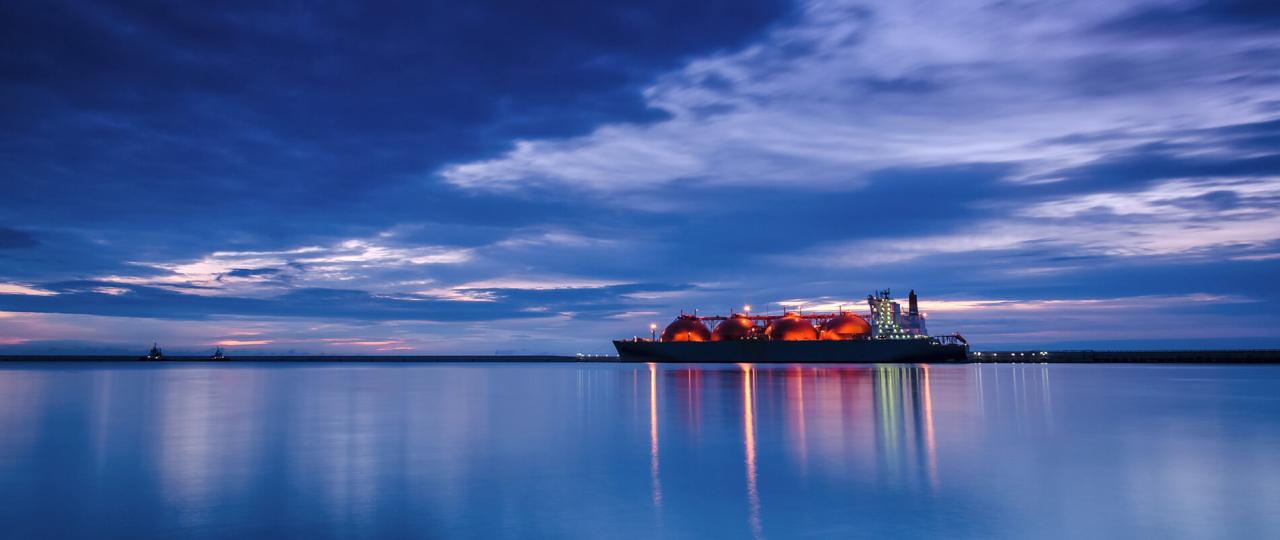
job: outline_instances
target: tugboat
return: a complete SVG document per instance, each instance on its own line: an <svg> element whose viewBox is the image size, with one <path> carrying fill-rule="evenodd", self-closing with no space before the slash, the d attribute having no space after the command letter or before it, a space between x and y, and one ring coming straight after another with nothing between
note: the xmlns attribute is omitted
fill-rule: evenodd
<svg viewBox="0 0 1280 540"><path fill-rule="evenodd" d="M220 360L226 360L226 356L225 356L222 348L218 346L209 359L217 361Z"/></svg>
<svg viewBox="0 0 1280 540"><path fill-rule="evenodd" d="M139 360L148 361L154 361L165 360L161 350L158 347L156 343L153 343L153 346L150 350L147 355L140 357Z"/></svg>

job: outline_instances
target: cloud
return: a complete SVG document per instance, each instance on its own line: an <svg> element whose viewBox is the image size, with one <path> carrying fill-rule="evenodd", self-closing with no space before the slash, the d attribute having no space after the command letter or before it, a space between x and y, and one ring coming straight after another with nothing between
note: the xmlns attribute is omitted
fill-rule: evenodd
<svg viewBox="0 0 1280 540"><path fill-rule="evenodd" d="M226 339L224 340L220 340L214 343L214 345L227 347L238 346L254 346L269 345L274 342L271 340L244 340Z"/></svg>
<svg viewBox="0 0 1280 540"><path fill-rule="evenodd" d="M1270 214L1259 220L1230 220L1206 223L1194 219L1126 222L1109 220L1102 226L1092 221L1045 221L1038 224L1015 220L986 222L967 231L887 240L856 240L822 247L807 253L779 256L778 260L796 266L804 266L820 260L825 264L850 267L863 267L902 263L919 259L957 254L1053 252L1062 257L1136 257L1189 256L1216 257L1224 253L1234 257L1248 257L1271 253L1280 239L1280 215Z"/></svg>
<svg viewBox="0 0 1280 540"><path fill-rule="evenodd" d="M1125 34L1147 34L1187 36L1206 32L1269 32L1280 19L1280 10L1275 3L1265 0L1200 0L1187 2L1155 2L1134 8L1130 13L1100 25L1099 29L1105 32Z"/></svg>
<svg viewBox="0 0 1280 540"><path fill-rule="evenodd" d="M1219 220L1268 218L1274 215L1280 201L1280 177L1267 178L1221 178L1169 180L1140 191L1120 192L1097 192L1037 203L1021 211L1024 216L1042 218L1069 218L1089 214L1105 213L1114 216L1140 216L1182 221L1212 218ZM1279 235L1280 231L1269 231Z"/></svg>
<svg viewBox="0 0 1280 540"><path fill-rule="evenodd" d="M0 227L0 250L29 248L41 245L35 235L29 232L6 227Z"/></svg>
<svg viewBox="0 0 1280 540"><path fill-rule="evenodd" d="M446 297L415 294L382 294L359 290L316 288L296 288L274 295L247 296L191 294L183 290L139 285L112 285L128 293L104 292L102 283L88 281L45 284L38 295L25 288L0 291L0 309L19 312L58 313L178 319L211 319L227 317L300 317L321 320L398 321L487 321L555 316L567 313L577 316L617 312L645 303L626 295L647 291L687 290L690 286L635 283L588 287L518 289L514 288L464 289L484 292L488 301L478 302Z"/></svg>
<svg viewBox="0 0 1280 540"><path fill-rule="evenodd" d="M516 137L580 134L603 120L643 123L664 116L644 103L638 85L691 56L742 45L789 11L787 1L753 1L655 5L648 2L599 2L552 10L504 2L446 6L257 6L253 8L207 5L182 9L124 4L110 6L8 2L0 10L0 46L7 51L4 91L12 111L2 119L7 132L23 134L0 141L6 157L6 209L22 223L53 217L56 223L138 230L136 214L188 232L209 224L189 216L216 216L218 227L246 235L350 234L355 226L380 226L384 217L421 218L421 198L441 195L430 186L415 186L411 177L446 160L486 153Z"/></svg>
<svg viewBox="0 0 1280 540"><path fill-rule="evenodd" d="M277 274L281 272L279 268L255 268L251 269L245 268L235 268L221 275L218 279L225 278L250 278L264 276L269 276Z"/></svg>
<svg viewBox="0 0 1280 540"><path fill-rule="evenodd" d="M1098 298L1039 299L1030 300L1018 299L924 299L919 302L920 310L925 313L944 314L984 313L1006 316L1012 313L1037 312L1065 314L1082 311L1095 312L1103 310L1147 311L1205 304L1226 305L1256 303L1260 300L1239 296L1219 295L1203 293L1176 295L1152 295ZM810 311L835 311L841 309L853 311L867 311L865 299L798 298L776 302L787 306Z"/></svg>
<svg viewBox="0 0 1280 540"><path fill-rule="evenodd" d="M107 276L99 278L106 282L162 287L192 294L217 295L277 291L295 286L339 283L367 277L364 272L370 268L382 270L411 266L463 263L471 258L471 249L440 246L391 246L376 240L352 239L327 246L309 246L277 251L217 251L193 261L177 262L134 262L135 265L162 271L159 275L131 276Z"/></svg>
<svg viewBox="0 0 1280 540"><path fill-rule="evenodd" d="M17 295L42 296L51 296L59 293L56 292L30 286L12 283L0 283L0 294Z"/></svg>
<svg viewBox="0 0 1280 540"><path fill-rule="evenodd" d="M887 167L971 163L1017 163L1029 177L1100 159L1113 147L1104 140L1046 147L1035 142L1091 132L1121 131L1156 138L1173 131L1263 120L1256 107L1270 94L1232 79L1257 69L1247 56L1258 43L1254 36L1220 37L1211 48L1157 36L1128 37L1126 43L1084 38L1095 24L1126 16L1130 7L1104 2L999 9L985 2L954 2L943 6L896 2L879 3L869 10L861 4L837 2L806 2L795 24L774 29L762 42L738 51L701 58L658 80L644 91L650 105L668 112L671 119L641 125L607 124L581 137L519 140L511 151L497 158L455 164L440 171L448 182L475 190L515 190L548 183L595 191L630 192L691 179L721 184L830 186L864 183L867 172ZM711 117L698 113L710 105L721 111Z"/></svg>

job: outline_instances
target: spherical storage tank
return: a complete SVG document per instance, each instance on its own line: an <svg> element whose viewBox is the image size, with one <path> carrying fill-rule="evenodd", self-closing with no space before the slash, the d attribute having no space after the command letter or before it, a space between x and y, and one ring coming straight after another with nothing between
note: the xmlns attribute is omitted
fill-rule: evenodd
<svg viewBox="0 0 1280 540"><path fill-rule="evenodd" d="M871 331L869 323L858 315L850 313L843 313L826 321L821 327L819 339L824 340L842 340L861 339L870 335Z"/></svg>
<svg viewBox="0 0 1280 540"><path fill-rule="evenodd" d="M711 336L711 341L731 341L744 339L750 335L754 326L753 322L745 316L741 314L733 314L727 319L720 322L713 330Z"/></svg>
<svg viewBox="0 0 1280 540"><path fill-rule="evenodd" d="M711 334L698 318L690 315L681 315L665 328L661 336L661 341L667 342L674 341L707 341L711 339Z"/></svg>
<svg viewBox="0 0 1280 540"><path fill-rule="evenodd" d="M787 313L782 317L773 321L766 330L771 340L817 340L818 332L808 320L801 318L797 313Z"/></svg>

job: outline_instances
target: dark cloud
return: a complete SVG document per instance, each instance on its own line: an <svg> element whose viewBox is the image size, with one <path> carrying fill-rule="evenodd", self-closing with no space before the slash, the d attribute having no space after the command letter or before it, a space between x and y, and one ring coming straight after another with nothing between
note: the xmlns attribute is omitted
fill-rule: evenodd
<svg viewBox="0 0 1280 540"><path fill-rule="evenodd" d="M5 74L0 93L7 105L0 154L6 156L6 210L25 222L139 229L138 213L165 221L168 229L189 231L207 226L206 216L217 215L222 228L238 234L296 238L329 230L385 226L387 217L420 214L423 207L467 209L483 202L427 186L423 175L444 161L479 156L507 147L515 137L576 135L604 121L647 122L663 116L642 103L639 85L690 56L744 43L786 12L786 5L765 0L748 2L652 3L577 2L537 5L521 2L440 3L368 6L270 6L252 3L194 7L152 3L98 4L9 2L0 9L0 68ZM492 218L513 214L494 210ZM296 219L276 220L282 212Z"/></svg>
<svg viewBox="0 0 1280 540"><path fill-rule="evenodd" d="M236 268L224 274L229 277L244 277L265 276L277 274L282 270L275 268L268 268L246 269Z"/></svg>
<svg viewBox="0 0 1280 540"><path fill-rule="evenodd" d="M872 78L862 78L857 81L871 92L884 93L897 93L912 94L934 92L941 89L942 85L936 81L925 78L901 77L892 79Z"/></svg>
<svg viewBox="0 0 1280 540"><path fill-rule="evenodd" d="M40 245L40 243L35 235L29 232L11 228L4 227L0 227L0 250L9 249L31 248Z"/></svg>
<svg viewBox="0 0 1280 540"><path fill-rule="evenodd" d="M1163 3L1144 6L1103 24L1099 29L1109 33L1152 35L1171 35L1218 31L1239 31L1244 30L1268 32L1273 31L1280 19L1280 4L1270 0L1200 0L1173 4Z"/></svg>
<svg viewBox="0 0 1280 540"><path fill-rule="evenodd" d="M1045 177L1061 181L1022 191L1031 196L1044 193L1053 194L1138 189L1155 181L1179 178L1265 176L1280 174L1280 146L1274 143L1280 140L1280 118L1266 121L1204 129L1166 133L1164 140L1137 145L1083 165L1047 173ZM1054 144L1069 144L1108 140L1123 140L1135 136L1124 132L1107 132L1063 137L1048 142Z"/></svg>
<svg viewBox="0 0 1280 540"><path fill-rule="evenodd" d="M690 212L634 214L628 220L637 224L636 232L662 246L666 263L654 265L684 273L684 278L711 279L723 271L724 262L757 263L760 256L788 253L835 240L940 233L960 227L983 215L979 203L997 195L1014 167L1006 164L968 164L931 167L907 167L878 170L866 175L850 175L845 188L808 189L789 184L762 187L708 185L690 181L680 184L680 202ZM665 274L664 279L679 279Z"/></svg>
<svg viewBox="0 0 1280 540"><path fill-rule="evenodd" d="M1270 120L1243 124L1232 125L1209 129L1197 130L1192 133L1203 137L1209 141L1227 146L1243 152L1254 152L1261 151L1272 154L1280 153L1280 118L1275 118Z"/></svg>
<svg viewBox="0 0 1280 540"><path fill-rule="evenodd" d="M1098 161L1090 164L1061 171L1053 174L1069 183L1045 188L1046 191L1085 191L1106 188L1120 189L1143 186L1154 180L1193 177L1272 175L1280 174L1280 154L1253 157L1176 155L1160 145L1148 145L1127 154Z"/></svg>

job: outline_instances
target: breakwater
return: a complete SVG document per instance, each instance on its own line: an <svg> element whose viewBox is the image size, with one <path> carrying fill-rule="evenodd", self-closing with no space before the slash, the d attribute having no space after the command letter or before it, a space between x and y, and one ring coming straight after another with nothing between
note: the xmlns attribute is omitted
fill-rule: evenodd
<svg viewBox="0 0 1280 540"><path fill-rule="evenodd" d="M1122 351L1084 350L1060 351L972 351L969 357L971 361L985 363L1091 363L1095 364L1118 363L1192 363L1215 364L1261 364L1280 363L1280 349L1255 349L1251 350L1144 350Z"/></svg>

